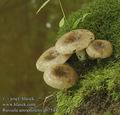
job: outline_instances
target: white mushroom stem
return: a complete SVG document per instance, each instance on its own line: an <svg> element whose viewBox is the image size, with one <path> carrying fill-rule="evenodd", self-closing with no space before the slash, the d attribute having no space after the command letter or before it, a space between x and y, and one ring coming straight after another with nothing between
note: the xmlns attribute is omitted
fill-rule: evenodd
<svg viewBox="0 0 120 115"><path fill-rule="evenodd" d="M87 59L86 55L86 51L85 50L79 51L81 50L77 50L75 51L77 58L80 60L78 61L83 61Z"/></svg>

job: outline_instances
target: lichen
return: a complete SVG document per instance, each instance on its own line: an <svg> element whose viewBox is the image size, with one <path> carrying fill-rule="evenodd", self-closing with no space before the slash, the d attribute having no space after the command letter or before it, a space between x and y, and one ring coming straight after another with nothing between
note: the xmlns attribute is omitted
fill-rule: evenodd
<svg viewBox="0 0 120 115"><path fill-rule="evenodd" d="M96 108L95 114L105 114L107 113L116 114L116 115L120 113L120 62L120 31L119 33L120 27L120 0L92 0L89 5L87 5L83 8L73 13L69 16L68 21L63 25L65 26L61 27L58 33L58 37L59 37L67 32L71 30L80 28L85 29L87 29L95 33L96 39L98 38L101 39L105 39L111 41L113 45L113 56L109 58L101 60L91 60L84 62L84 63L89 66L84 66L81 71L86 71L82 73L84 74L79 73L80 79L76 85L72 88L66 91L59 91L57 94L57 110L55 114L56 115L74 115L78 114L75 112L81 112L81 115L86 111L87 115L93 115L91 111L89 112L90 108L87 107L87 103L90 107L91 105L100 106ZM90 13L84 18L85 19L80 21L76 27L74 25L78 19L82 19L85 13ZM79 61L78 63L73 63L73 64L77 69L81 69L81 65ZM116 105L117 102L118 106L114 110L110 109L111 106ZM94 103L95 99L97 99L98 104ZM88 108L88 110L83 109L84 107ZM104 101L100 101L103 97ZM104 109L102 106L104 102ZM91 102L91 104L89 103L87 102ZM83 79L80 78L82 77Z"/></svg>

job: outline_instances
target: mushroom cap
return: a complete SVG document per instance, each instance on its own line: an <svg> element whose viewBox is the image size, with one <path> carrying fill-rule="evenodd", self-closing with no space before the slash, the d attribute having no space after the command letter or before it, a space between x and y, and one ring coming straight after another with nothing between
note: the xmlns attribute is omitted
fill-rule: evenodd
<svg viewBox="0 0 120 115"><path fill-rule="evenodd" d="M39 58L36 63L36 66L39 71L43 71L44 72L48 67L53 65L56 64L62 64L66 62L69 58L71 55L69 54L70 55L65 55L61 54L56 51L55 47L52 47L50 48L42 54Z"/></svg>
<svg viewBox="0 0 120 115"><path fill-rule="evenodd" d="M46 83L47 84L52 87L58 89L67 89L73 86L73 84L74 86L78 78L77 74L72 67L67 64L56 64L58 65L54 65L50 67L50 68L45 71L44 76L44 80Z"/></svg>
<svg viewBox="0 0 120 115"><path fill-rule="evenodd" d="M94 59L99 58L106 58L111 56L113 51L112 45L111 42L110 42L106 40L96 40L94 41L90 44L86 50L86 51L88 55L89 56Z"/></svg>
<svg viewBox="0 0 120 115"><path fill-rule="evenodd" d="M76 29L78 30L73 30L67 33L58 39L58 41L57 41L55 46L57 51L62 54L71 54L77 49L82 50L88 47L89 43L95 39L95 37L93 33L88 30L84 29Z"/></svg>

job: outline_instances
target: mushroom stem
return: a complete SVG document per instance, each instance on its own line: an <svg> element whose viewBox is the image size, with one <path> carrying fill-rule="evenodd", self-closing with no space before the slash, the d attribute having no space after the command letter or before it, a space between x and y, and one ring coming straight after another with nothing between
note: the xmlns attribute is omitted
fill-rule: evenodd
<svg viewBox="0 0 120 115"><path fill-rule="evenodd" d="M76 50L75 52L77 57L79 60L80 61L85 61L87 59L86 52L85 50L79 51L81 50Z"/></svg>

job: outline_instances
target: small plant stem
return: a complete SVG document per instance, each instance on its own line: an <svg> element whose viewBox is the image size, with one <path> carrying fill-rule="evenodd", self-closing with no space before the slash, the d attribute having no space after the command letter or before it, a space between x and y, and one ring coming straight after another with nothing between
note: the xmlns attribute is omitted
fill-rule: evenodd
<svg viewBox="0 0 120 115"><path fill-rule="evenodd" d="M64 18L66 19L66 16L62 5L61 0L59 0L60 7Z"/></svg>
<svg viewBox="0 0 120 115"><path fill-rule="evenodd" d="M50 0L48 0L44 2L41 7L40 7L36 13L37 14L50 2Z"/></svg>
<svg viewBox="0 0 120 115"><path fill-rule="evenodd" d="M69 24L66 17L63 7L62 2L61 4L61 0L59 0L60 7L62 12L63 16L64 17L67 24L69 27ZM69 28L70 30L70 27Z"/></svg>

